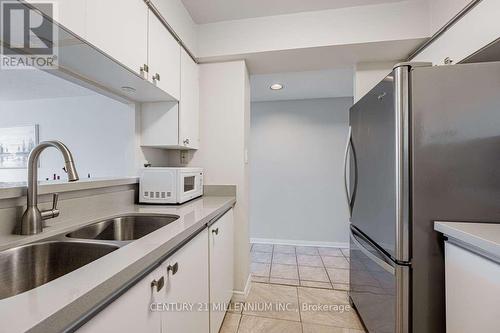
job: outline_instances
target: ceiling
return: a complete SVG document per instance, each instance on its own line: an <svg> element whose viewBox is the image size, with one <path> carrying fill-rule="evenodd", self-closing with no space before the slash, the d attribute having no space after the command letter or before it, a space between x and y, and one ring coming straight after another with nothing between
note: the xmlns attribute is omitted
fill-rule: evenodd
<svg viewBox="0 0 500 333"><path fill-rule="evenodd" d="M192 0L181 0L195 22L201 24L223 21L286 14L302 12L360 6L399 2L405 0L212 0L208 1Z"/></svg>
<svg viewBox="0 0 500 333"><path fill-rule="evenodd" d="M201 63L219 62L245 59L250 74L265 74L287 72L293 72L314 71L326 69L349 68L354 68L358 63L369 62L400 62L407 58L409 53L427 39L410 39L408 40L388 41L371 43L340 45L264 52L217 57L207 57L199 59Z"/></svg>
<svg viewBox="0 0 500 333"><path fill-rule="evenodd" d="M346 69L339 69L315 71L280 73L273 74L255 75L251 75L251 98L253 102L260 101L290 100L303 99L346 97L353 97L353 71L350 67ZM271 90L270 87L273 83L280 83L284 86L282 90Z"/></svg>

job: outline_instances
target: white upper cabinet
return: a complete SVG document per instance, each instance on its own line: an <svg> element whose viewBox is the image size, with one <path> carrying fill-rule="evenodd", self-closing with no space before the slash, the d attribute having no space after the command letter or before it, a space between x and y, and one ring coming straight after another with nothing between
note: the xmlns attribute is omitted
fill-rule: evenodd
<svg viewBox="0 0 500 333"><path fill-rule="evenodd" d="M178 142L179 136L178 131L179 107L178 103L170 102L157 102L153 103L141 103L141 119L140 123L141 127L141 146L161 148L174 148L178 146Z"/></svg>
<svg viewBox="0 0 500 333"><path fill-rule="evenodd" d="M147 62L148 56L148 9L143 0L86 0L87 4L86 27L86 39L91 43L113 58L139 75L141 75L141 70Z"/></svg>
<svg viewBox="0 0 500 333"><path fill-rule="evenodd" d="M149 70L148 75L148 79L176 99L179 100L180 96L180 61L181 56L180 51L180 45L152 12L149 12L148 55L148 64Z"/></svg>
<svg viewBox="0 0 500 333"><path fill-rule="evenodd" d="M152 147L172 149L199 149L199 76L198 66L183 49L179 49L180 75L180 88L179 103L166 102L148 103L142 103L141 120L141 145ZM154 66L150 65L150 76L153 71ZM158 86L161 81L157 82ZM162 80L163 76L160 74Z"/></svg>
<svg viewBox="0 0 500 333"><path fill-rule="evenodd" d="M198 66L191 58L183 48L181 51L181 64L180 62L181 73L180 84L181 82L179 109L179 141L182 146L193 149L199 149L199 73Z"/></svg>
<svg viewBox="0 0 500 333"><path fill-rule="evenodd" d="M100 86L123 95L122 86L135 88L134 93L127 97L138 102L152 102L179 101L181 96L181 46L163 24L142 0L54 0L54 9L52 15L54 20L101 51L95 51L93 47L86 47L85 43L66 42L61 44L60 53L65 58L60 60L66 68L78 75L96 83ZM197 146L198 136L192 128L183 127L185 139ZM197 80L197 73L188 68L187 81ZM188 101L184 108L194 111L194 103L197 103L197 99ZM184 119L189 122L198 115L190 112ZM73 38L68 33L58 38ZM127 67L130 71L124 70L119 64ZM185 90L184 94L196 93ZM192 148L189 143L183 148ZM148 81L157 87L150 85ZM118 64L108 58L115 60ZM32 3L36 7L36 2Z"/></svg>
<svg viewBox="0 0 500 333"><path fill-rule="evenodd" d="M86 0L52 0L49 2L53 4L52 13L48 13L42 7L38 7L39 1L29 0L27 2L38 8L43 12L53 18L57 22L61 24L75 34L79 36L84 37L86 33L86 24L85 20L86 16Z"/></svg>

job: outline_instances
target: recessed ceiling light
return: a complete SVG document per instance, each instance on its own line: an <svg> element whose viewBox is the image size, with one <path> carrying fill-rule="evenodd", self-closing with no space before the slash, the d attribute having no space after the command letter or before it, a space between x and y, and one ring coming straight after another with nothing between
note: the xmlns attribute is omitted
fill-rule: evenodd
<svg viewBox="0 0 500 333"><path fill-rule="evenodd" d="M132 94L136 92L136 89L132 87L127 86L123 86L122 85L121 90L126 93Z"/></svg>
<svg viewBox="0 0 500 333"><path fill-rule="evenodd" d="M283 89L283 85L279 83L275 83L271 85L270 88L272 90L279 90Z"/></svg>

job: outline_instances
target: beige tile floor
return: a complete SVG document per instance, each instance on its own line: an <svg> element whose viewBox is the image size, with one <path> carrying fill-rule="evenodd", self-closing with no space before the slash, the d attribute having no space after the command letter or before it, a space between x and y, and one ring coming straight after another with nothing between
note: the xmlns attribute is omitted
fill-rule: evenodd
<svg viewBox="0 0 500 333"><path fill-rule="evenodd" d="M252 278L254 282L268 283L277 284L339 290L347 291L349 280L349 253L348 249L313 247L305 247L285 245L259 244L253 244L251 252L252 263L251 264Z"/></svg>
<svg viewBox="0 0 500 333"><path fill-rule="evenodd" d="M347 295L348 281L349 254L346 249L341 249L263 244L252 244L252 288L245 303L234 304L226 315L220 333L364 333L363 327L355 310L350 308Z"/></svg>

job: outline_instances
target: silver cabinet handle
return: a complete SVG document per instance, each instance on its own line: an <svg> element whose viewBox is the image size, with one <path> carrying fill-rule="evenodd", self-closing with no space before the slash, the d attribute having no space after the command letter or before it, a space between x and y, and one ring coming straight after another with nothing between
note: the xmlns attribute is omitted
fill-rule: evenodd
<svg viewBox="0 0 500 333"><path fill-rule="evenodd" d="M219 228L215 228L217 229L213 229L212 232L213 234L218 235L219 231Z"/></svg>
<svg viewBox="0 0 500 333"><path fill-rule="evenodd" d="M167 272L172 272L172 275L175 275L177 273L178 269L179 266L177 262L176 263L172 265L168 265L167 268Z"/></svg>
<svg viewBox="0 0 500 333"><path fill-rule="evenodd" d="M149 71L149 68L147 64L144 64L144 65L140 67L140 76L144 79L146 79L146 73L150 72Z"/></svg>
<svg viewBox="0 0 500 333"><path fill-rule="evenodd" d="M156 81L160 81L160 76L157 72L153 77L153 81L156 82Z"/></svg>
<svg viewBox="0 0 500 333"><path fill-rule="evenodd" d="M163 275L160 279L156 280L156 279L151 282L151 288L156 288L157 293L158 292L163 288L164 284L164 279Z"/></svg>
<svg viewBox="0 0 500 333"><path fill-rule="evenodd" d="M190 142L189 138L186 138L183 142L184 145L188 145Z"/></svg>

